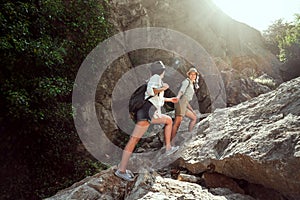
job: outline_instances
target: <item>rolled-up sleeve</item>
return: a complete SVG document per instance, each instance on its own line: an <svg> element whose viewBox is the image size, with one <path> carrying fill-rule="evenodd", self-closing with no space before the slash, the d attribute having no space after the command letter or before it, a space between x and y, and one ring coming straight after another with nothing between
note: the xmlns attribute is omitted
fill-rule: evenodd
<svg viewBox="0 0 300 200"><path fill-rule="evenodd" d="M152 76L149 80L149 81L147 85L147 91L148 95L153 96L155 96L154 89L153 91L154 88L157 89L162 87L162 82L159 75L156 75Z"/></svg>
<svg viewBox="0 0 300 200"><path fill-rule="evenodd" d="M184 94L189 84L189 82L186 78L184 81L182 81L181 87L179 91L183 93Z"/></svg>

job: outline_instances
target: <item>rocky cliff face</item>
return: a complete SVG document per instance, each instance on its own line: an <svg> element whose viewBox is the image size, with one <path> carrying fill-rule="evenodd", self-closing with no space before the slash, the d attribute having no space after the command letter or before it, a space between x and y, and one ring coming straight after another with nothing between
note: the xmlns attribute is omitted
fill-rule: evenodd
<svg viewBox="0 0 300 200"><path fill-rule="evenodd" d="M265 48L263 39L260 33L256 30L244 24L235 21L226 15L213 4L211 0L166 0L162 1L152 0L109 0L109 18L116 33L131 30L136 28L155 27L161 27L180 32L191 38L201 46L205 52L200 59L200 64L199 68L203 69L216 67L217 71L212 71L209 76L216 77L221 74L226 94L221 96L222 100L218 107L223 107L236 105L275 88L281 81L279 70L280 62ZM120 58L115 60L102 76L97 89L96 98L96 107L99 120L106 132L117 132L117 126L113 123L114 119L111 110L111 100L114 87L122 76L134 67L158 60L162 60L166 65L171 67L184 76L188 68L195 63L189 63L186 57L175 52L166 51L161 49L153 49L139 49L126 53ZM208 77L202 74L200 82L200 89L197 93L197 105L201 113L208 113L217 108L212 106L215 100L211 98L211 93L220 91L221 85L213 91L209 91L208 85L215 82L216 78L212 78L210 82L207 81ZM178 49L192 55L199 52L189 51L188 47L179 44ZM257 81L259 77L266 76L270 77L266 80ZM164 44L164 39L161 39L160 43ZM172 76L175 83L174 78L179 76Z"/></svg>
<svg viewBox="0 0 300 200"><path fill-rule="evenodd" d="M213 4L211 0L189 0L185 1L175 0L167 0L163 1L151 0L136 0L132 1L126 0L110 0L111 7L114 12L111 17L115 27L118 27L118 31L122 31L139 27L164 27L176 30L186 34L192 37L202 45L208 52L216 57L220 57L230 61L236 68L254 67L253 65L263 70L269 70L270 73L277 72L278 62L269 62L276 60L273 55L266 51L260 33L256 30L246 25L233 20L225 14Z"/></svg>
<svg viewBox="0 0 300 200"><path fill-rule="evenodd" d="M265 48L263 39L260 33L256 30L244 24L233 20L225 14L213 4L211 0L189 0L185 1L175 0L167 0L163 1L151 0L136 0L132 1L126 0L111 0L111 20L118 31L123 31L136 28L145 27L163 27L178 31L191 37L199 43L211 55L213 59L221 59L231 67L241 72L252 71L259 73L265 72L276 79L281 80L279 73L279 68L280 64L276 58ZM159 56L154 52L147 55L138 54L138 58L133 56L136 60L146 60Z"/></svg>
<svg viewBox="0 0 300 200"><path fill-rule="evenodd" d="M199 69L210 70L209 75L202 73L200 83L200 89L197 93L197 101L195 102L201 113L208 113L219 107L233 106L273 89L282 81L278 69L280 65L279 61L265 48L262 36L258 31L246 25L233 20L216 7L210 0L167 0L163 1L149 0L110 0L110 21L112 22L115 33L119 33L137 28L154 27L159 27L177 31L189 37L202 47L204 53L200 54L197 62ZM190 62L186 57L175 52L152 48L146 49L139 49L126 53L122 56L114 61L106 70L99 82L96 95L96 107L99 120L106 133L118 132L111 109L113 91L116 85L123 75L134 67L158 60L162 60L167 65L175 70L183 76L170 76L168 83L177 82L183 77L190 66L196 64ZM189 47L183 45L178 42L178 48L182 54L185 50L187 55L195 55L200 52L189 51ZM212 93L218 93L222 88L224 84L226 94L218 96L218 105L214 106L216 99L211 98ZM165 37L156 42L163 45L174 38ZM210 84L215 84L216 86L213 91L208 89ZM221 73L222 79L222 83L216 81ZM127 43L126 38L119 43ZM266 79L258 77L269 77ZM213 68L217 70L211 70Z"/></svg>
<svg viewBox="0 0 300 200"><path fill-rule="evenodd" d="M190 133L186 131L187 124L183 124L176 138L176 143L180 145L180 150L168 158L158 152L154 159L141 161L132 156L132 163L136 165L140 163L147 163L147 169L136 174L135 182L126 183L113 175L114 167L100 173L92 177L87 178L60 192L48 200L65 199L203 199L249 199L279 200L283 199L296 200L300 199L300 173L299 169L300 159L300 78L298 78L282 84L277 89L230 108L219 109L198 123L195 130ZM164 166L164 162L168 159L173 159L172 165ZM161 169L153 170L151 166L156 167L160 163Z"/></svg>

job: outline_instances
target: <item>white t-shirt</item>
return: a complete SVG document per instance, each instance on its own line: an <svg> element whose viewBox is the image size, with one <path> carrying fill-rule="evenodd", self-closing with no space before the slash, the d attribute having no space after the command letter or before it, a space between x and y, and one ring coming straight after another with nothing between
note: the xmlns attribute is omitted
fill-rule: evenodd
<svg viewBox="0 0 300 200"><path fill-rule="evenodd" d="M152 76L151 76L149 80L147 85L147 89L145 93L145 99L149 97L150 96L152 96L149 100L157 109L159 116L161 113L161 108L164 104L164 91L160 92L159 94L155 94L153 89L158 89L162 87L163 87L163 82L160 76L156 74Z"/></svg>

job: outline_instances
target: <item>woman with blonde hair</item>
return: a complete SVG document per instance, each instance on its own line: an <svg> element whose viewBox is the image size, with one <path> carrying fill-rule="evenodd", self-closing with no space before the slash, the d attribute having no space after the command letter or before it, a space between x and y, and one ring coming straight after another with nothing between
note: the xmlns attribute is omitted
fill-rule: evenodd
<svg viewBox="0 0 300 200"><path fill-rule="evenodd" d="M178 129L184 116L188 117L190 119L189 126L188 130L190 131L194 128L197 118L195 111L193 109L189 103L192 99L195 92L194 87L195 84L197 88L198 87L199 87L196 81L199 74L196 68L194 67L193 67L188 70L186 79L182 81L177 97L179 101L177 102L179 103L175 103L175 118L171 134L171 139L172 141L175 137Z"/></svg>

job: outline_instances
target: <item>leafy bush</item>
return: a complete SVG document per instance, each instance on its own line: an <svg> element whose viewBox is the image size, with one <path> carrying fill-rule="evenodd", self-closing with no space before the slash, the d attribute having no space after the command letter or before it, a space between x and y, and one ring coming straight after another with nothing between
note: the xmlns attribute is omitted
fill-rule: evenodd
<svg viewBox="0 0 300 200"><path fill-rule="evenodd" d="M105 7L109 5L104 0L100 1L70 0L71 1L55 0L31 1L2 1L0 9L0 24L1 28L0 45L1 60L0 81L0 106L1 154L0 160L2 164L0 176L10 176L14 178L4 178L4 186L0 199L39 199L54 194L58 189L66 187L72 183L105 167L82 151L78 151L77 147L81 144L73 124L71 99L73 84L78 68L87 54L100 42L110 35L110 26L107 21Z"/></svg>
<svg viewBox="0 0 300 200"><path fill-rule="evenodd" d="M265 38L268 46L272 53L276 55L279 59L281 61L285 62L289 60L299 60L300 58L300 16L299 14L295 14L295 18L294 22L287 23L280 19L276 21L265 31L264 31L263 35Z"/></svg>

